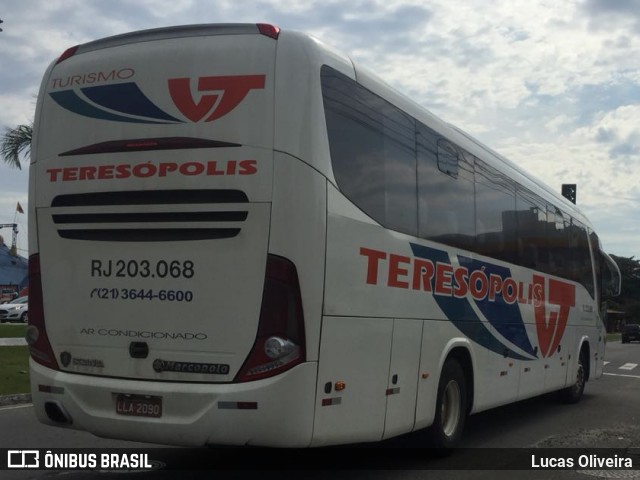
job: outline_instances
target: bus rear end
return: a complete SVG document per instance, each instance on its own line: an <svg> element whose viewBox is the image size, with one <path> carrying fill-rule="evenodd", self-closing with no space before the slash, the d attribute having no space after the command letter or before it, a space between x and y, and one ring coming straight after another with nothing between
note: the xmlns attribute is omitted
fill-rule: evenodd
<svg viewBox="0 0 640 480"><path fill-rule="evenodd" d="M274 107L277 30L264 24L184 27L146 31L100 40L66 51L46 72L38 102L30 179L30 343L32 393L37 416L45 423L87 430L99 436L184 445L227 444L306 446L311 440L317 364L307 362L304 319L297 266L286 257L268 253L274 178Z"/></svg>

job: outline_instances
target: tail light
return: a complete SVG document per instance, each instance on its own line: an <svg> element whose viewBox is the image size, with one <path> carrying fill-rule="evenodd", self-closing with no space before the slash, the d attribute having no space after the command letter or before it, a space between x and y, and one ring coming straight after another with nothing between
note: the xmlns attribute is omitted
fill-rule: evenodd
<svg viewBox="0 0 640 480"><path fill-rule="evenodd" d="M29 323L25 337L29 347L31 358L38 363L46 367L57 370L59 369L54 353L48 338L45 326L42 289L40 266L39 254L34 254L29 257Z"/></svg>
<svg viewBox="0 0 640 480"><path fill-rule="evenodd" d="M277 41L280 33L280 28L276 26L270 24L258 23L257 25L258 29L261 34L269 37Z"/></svg>
<svg viewBox="0 0 640 480"><path fill-rule="evenodd" d="M76 53L80 45L76 45L65 50L61 56L57 59L56 64L58 64L71 57Z"/></svg>
<svg viewBox="0 0 640 480"><path fill-rule="evenodd" d="M246 382L269 377L282 373L305 360L305 342L304 321L299 283L296 268L291 262L281 257L269 255L267 261L267 265L257 338L245 363L236 378L235 382Z"/></svg>

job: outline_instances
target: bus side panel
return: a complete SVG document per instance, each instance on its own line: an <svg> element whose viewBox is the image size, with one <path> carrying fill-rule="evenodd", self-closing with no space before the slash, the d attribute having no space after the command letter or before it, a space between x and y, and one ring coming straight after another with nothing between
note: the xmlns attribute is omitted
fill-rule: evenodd
<svg viewBox="0 0 640 480"><path fill-rule="evenodd" d="M451 353L454 349L463 349L468 353L471 360L471 369L466 371L466 375L473 375L473 389L476 394L484 387L483 381L484 367L484 349L475 348L469 339L461 335L450 323L440 321L428 320L424 322L423 334L421 340L421 354L419 370L419 379L417 395L416 416L414 430L419 430L430 426L433 422L435 415L438 387L443 366ZM468 396L468 401L473 403L468 406L473 414L475 402Z"/></svg>
<svg viewBox="0 0 640 480"><path fill-rule="evenodd" d="M418 385L418 369L420 360L421 341L424 321L418 320L394 319L391 362L386 393L387 397L387 403L385 423L384 439L412 431L415 421L416 399Z"/></svg>
<svg viewBox="0 0 640 480"><path fill-rule="evenodd" d="M541 387L544 385L545 377L544 359L538 359L533 361L520 363L520 378L518 390L518 399L523 399L538 395L541 393Z"/></svg>
<svg viewBox="0 0 640 480"><path fill-rule="evenodd" d="M297 32L282 31L277 43L276 71L277 79L275 94L275 122L274 149L288 153L307 163L332 181L333 175L329 160L329 146L325 129L325 121L320 82L320 69L323 64L330 65L355 79L355 71L349 58L325 45L319 48L317 41Z"/></svg>
<svg viewBox="0 0 640 480"><path fill-rule="evenodd" d="M569 325L565 330L562 340L557 349L549 357L545 359L545 376L544 387L546 391L556 390L562 388L567 384L568 376L568 359L571 352L571 346L574 345L575 326Z"/></svg>
<svg viewBox="0 0 640 480"><path fill-rule="evenodd" d="M316 171L304 163L288 155L274 152L274 182L271 227L269 245L269 252L287 258L295 264L298 274L300 285L305 323L306 347L306 357L308 361L317 361L322 311L326 239L326 179Z"/></svg>
<svg viewBox="0 0 640 480"><path fill-rule="evenodd" d="M481 349L479 354L482 367L478 371L479 378L477 383L480 387L475 390L475 401L474 412L477 412L512 402L516 400L518 392L520 373L520 361L509 358L486 349Z"/></svg>
<svg viewBox="0 0 640 480"><path fill-rule="evenodd" d="M590 378L597 378L598 350L599 343L603 340L597 328L599 321L595 312L594 300L584 286L577 284L575 288L575 306L569 310L566 325L563 331L557 347L551 351L545 351L545 343L540 341L538 330L552 327L555 323L548 319L558 313L558 306L550 302L548 298L544 303L544 322L538 325L533 305L523 306L524 317L530 338L539 340L534 345L537 349L537 354L534 360L521 363L520 367L521 377L518 392L518 399L523 399L573 385L576 380L577 366L581 347L586 341L590 351ZM554 334L560 333L558 328Z"/></svg>
<svg viewBox="0 0 640 480"><path fill-rule="evenodd" d="M324 317L321 342L313 441L311 446L321 446L331 444L378 441L382 439L385 424L386 394L392 338L393 320L377 318L335 317ZM340 390L340 383L344 384L344 389Z"/></svg>

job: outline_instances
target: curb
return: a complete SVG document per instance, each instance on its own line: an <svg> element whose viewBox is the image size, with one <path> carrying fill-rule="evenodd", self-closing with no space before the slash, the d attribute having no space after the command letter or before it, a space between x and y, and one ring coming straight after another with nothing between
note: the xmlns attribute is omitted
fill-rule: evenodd
<svg viewBox="0 0 640 480"><path fill-rule="evenodd" d="M31 403L32 399L31 394L11 394L9 395L0 395L0 407L13 405Z"/></svg>
<svg viewBox="0 0 640 480"><path fill-rule="evenodd" d="M0 346L26 346L27 344L26 340L23 338L0 338Z"/></svg>

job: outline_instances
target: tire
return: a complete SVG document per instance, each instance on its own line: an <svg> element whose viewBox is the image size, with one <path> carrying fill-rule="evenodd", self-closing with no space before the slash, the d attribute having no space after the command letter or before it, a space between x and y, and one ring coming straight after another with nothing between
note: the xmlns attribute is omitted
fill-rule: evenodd
<svg viewBox="0 0 640 480"><path fill-rule="evenodd" d="M468 400L466 378L464 371L457 359L448 359L444 364L439 381L435 416L432 426L427 429L427 438L429 446L440 450L440 453L445 454L451 449L456 446L461 439L467 414L467 406Z"/></svg>
<svg viewBox="0 0 640 480"><path fill-rule="evenodd" d="M20 319L22 323L28 323L28 312L24 312L21 316Z"/></svg>
<svg viewBox="0 0 640 480"><path fill-rule="evenodd" d="M559 391L559 397L562 402L568 404L574 404L579 402L583 395L587 379L586 376L586 370L585 366L588 359L584 352L581 352L578 361L578 366L576 374L576 384Z"/></svg>

